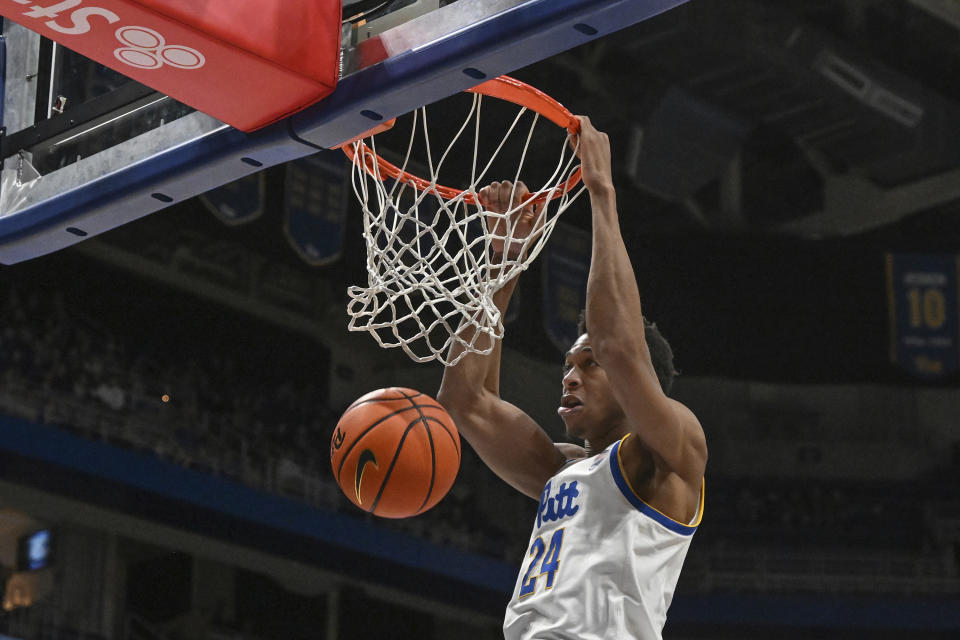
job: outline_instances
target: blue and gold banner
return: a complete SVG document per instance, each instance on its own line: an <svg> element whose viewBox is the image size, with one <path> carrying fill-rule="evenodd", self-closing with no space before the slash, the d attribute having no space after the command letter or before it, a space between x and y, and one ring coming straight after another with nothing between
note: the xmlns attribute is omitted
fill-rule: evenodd
<svg viewBox="0 0 960 640"><path fill-rule="evenodd" d="M255 220L261 216L265 208L266 188L265 172L261 171L212 190L200 196L201 202L223 223L230 226L237 226Z"/></svg>
<svg viewBox="0 0 960 640"><path fill-rule="evenodd" d="M960 263L955 255L899 254L887 254L887 277L890 323L890 359L917 377L938 378L955 373L960 367L960 323L958 319L958 271Z"/></svg>
<svg viewBox="0 0 960 640"><path fill-rule="evenodd" d="M558 223L544 251L543 282L543 315L546 331L553 344L564 354L577 338L577 323L580 312L584 308L591 256L591 233L562 223Z"/></svg>
<svg viewBox="0 0 960 640"><path fill-rule="evenodd" d="M321 152L285 164L284 205L284 230L290 244L303 260L314 266L327 264L336 260L340 257L345 236L349 193L349 165L343 152L330 150Z"/></svg>

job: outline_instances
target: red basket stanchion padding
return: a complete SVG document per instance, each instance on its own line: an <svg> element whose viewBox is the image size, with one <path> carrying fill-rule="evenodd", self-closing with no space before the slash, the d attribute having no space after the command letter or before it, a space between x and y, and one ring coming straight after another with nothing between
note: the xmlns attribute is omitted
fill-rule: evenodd
<svg viewBox="0 0 960 640"><path fill-rule="evenodd" d="M259 0L250 3L233 0L99 0L94 4L38 0L22 3L17 0L0 3L1 15L64 46L246 132L255 130L296 112L324 98L335 89L339 71L341 4L339 0Z"/></svg>

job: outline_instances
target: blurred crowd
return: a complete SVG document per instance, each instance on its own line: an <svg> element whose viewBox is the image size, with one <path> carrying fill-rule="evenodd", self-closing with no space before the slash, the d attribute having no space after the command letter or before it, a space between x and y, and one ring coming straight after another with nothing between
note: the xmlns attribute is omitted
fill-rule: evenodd
<svg viewBox="0 0 960 640"><path fill-rule="evenodd" d="M330 435L343 407L329 407L325 392L329 361L322 347L306 348L304 338L292 339L270 325L243 326L240 315L196 301L173 309L172 294L155 291L148 300L118 296L119 303L88 305L75 290L45 292L7 283L0 290L0 411L118 445L147 451L177 464L358 517L367 517L347 501L333 480L328 459ZM924 489L894 482L875 485L827 480L799 482L775 478L741 480L711 476L700 544L724 545L744 540L787 548L805 545L929 549L930 533L924 526L923 503L911 497ZM376 520L382 526L396 528L438 543L515 563L522 553L536 505L497 481L466 446L460 476L447 498L424 516L403 520Z"/></svg>
<svg viewBox="0 0 960 640"><path fill-rule="evenodd" d="M906 485L894 483L868 483L832 480L795 480L772 478L723 479L715 482L710 494L712 509L710 527L716 530L715 539L731 544L746 539L769 546L790 547L815 546L822 549L849 547L883 549L916 550L931 543L923 524L923 503L910 497L916 490Z"/></svg>
<svg viewBox="0 0 960 640"><path fill-rule="evenodd" d="M342 409L328 406L323 388L327 366L322 347L305 357L301 341L288 343L265 326L256 326L256 337L227 340L252 339L269 345L268 349L249 348L245 343L225 350L218 341L205 339L202 328L190 339L163 337L167 329L118 315L91 312L62 292L40 292L7 285L0 310L0 411L120 446L149 452L181 465L358 517L367 517L344 498L329 470L329 439ZM525 542L535 505L493 479L469 449L465 449L459 479L441 504L423 516L405 520L377 520L378 524L408 532L437 543L514 562L522 551L510 542ZM479 491L489 493L491 486L504 493L498 508L517 512L515 517L485 517L476 508ZM220 318L212 326L229 326L235 313L207 310ZM516 532L503 530L504 522L518 526ZM237 336L251 330L234 326ZM172 320L191 324L191 317Z"/></svg>

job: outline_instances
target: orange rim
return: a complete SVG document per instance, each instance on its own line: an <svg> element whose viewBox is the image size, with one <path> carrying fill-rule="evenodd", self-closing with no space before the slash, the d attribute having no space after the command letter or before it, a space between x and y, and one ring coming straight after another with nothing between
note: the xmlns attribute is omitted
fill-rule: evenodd
<svg viewBox="0 0 960 640"><path fill-rule="evenodd" d="M557 125L565 129L572 135L579 132L579 121L561 104L540 90L508 76L498 76L466 91L508 101L535 111ZM431 182L403 170L376 154L365 143L361 143L366 171L372 175L378 177L373 165L375 161L379 171L379 177L389 177L421 191L432 189ZM579 166L565 182L561 182L553 189L534 198L533 203L538 206L569 191L579 183L581 178L581 170ZM437 184L434 188L439 195L448 200L452 200L463 195L465 191ZM345 143L340 147L352 162L355 162L354 145ZM355 138L360 139L384 130L383 124ZM467 192L464 202L471 204L479 204L473 194Z"/></svg>

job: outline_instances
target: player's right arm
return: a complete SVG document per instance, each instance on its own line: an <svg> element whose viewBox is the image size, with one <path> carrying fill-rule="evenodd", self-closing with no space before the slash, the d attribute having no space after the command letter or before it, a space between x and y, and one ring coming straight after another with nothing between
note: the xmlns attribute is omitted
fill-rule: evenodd
<svg viewBox="0 0 960 640"><path fill-rule="evenodd" d="M546 433L529 415L499 396L499 379L501 344L499 339L489 355L469 353L454 366L445 368L438 399L453 417L459 431L490 469L510 485L531 498L538 499L547 480L555 474L564 463L571 451L566 447L563 453ZM481 201L488 209L501 212L506 210L512 196L515 202L524 199L526 188L519 184L515 190L510 182L494 183L480 191ZM494 294L493 301L504 315L519 278L514 278ZM471 342L473 327L461 326L460 333L465 342ZM454 343L449 356L454 359L464 347Z"/></svg>

